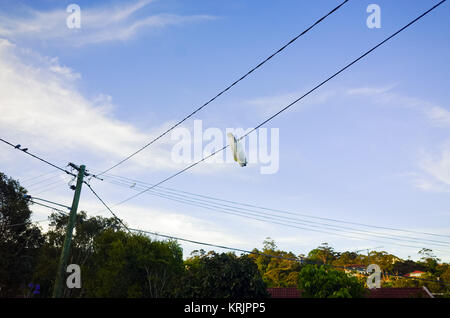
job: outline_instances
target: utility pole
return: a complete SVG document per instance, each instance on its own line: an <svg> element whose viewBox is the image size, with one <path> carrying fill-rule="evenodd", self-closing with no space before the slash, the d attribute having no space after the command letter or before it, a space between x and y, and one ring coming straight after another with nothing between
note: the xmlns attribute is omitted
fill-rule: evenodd
<svg viewBox="0 0 450 318"><path fill-rule="evenodd" d="M71 163L69 165L74 169L78 170L77 182L74 195L66 231L66 234L60 258L55 281L53 293L53 298L58 298L62 297L63 286L63 282L66 270L68 258L69 257L71 241L72 240L73 230L76 220L77 211L83 182L83 179L85 175L85 168L84 164L79 167Z"/></svg>

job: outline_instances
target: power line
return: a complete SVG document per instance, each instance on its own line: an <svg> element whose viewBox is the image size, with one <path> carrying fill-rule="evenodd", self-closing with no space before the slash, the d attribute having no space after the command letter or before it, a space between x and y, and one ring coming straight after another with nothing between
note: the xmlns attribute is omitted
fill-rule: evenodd
<svg viewBox="0 0 450 318"><path fill-rule="evenodd" d="M61 179L60 180L60 175L54 175L49 177L35 182L26 186L27 189L33 188L34 186L39 185L43 183L45 183L50 180L52 180L56 178L58 178L58 183ZM52 184L54 183L50 183L48 185Z"/></svg>
<svg viewBox="0 0 450 318"><path fill-rule="evenodd" d="M61 183L63 182L66 183L62 180L58 180L58 181L52 183L48 185L47 186L47 187L40 191L33 194L38 195L39 195L46 192L50 191L57 188L61 187ZM33 192L35 191L34 189Z"/></svg>
<svg viewBox="0 0 450 318"><path fill-rule="evenodd" d="M88 183L84 181L84 182L88 187L91 191L98 199L109 211L114 217L117 220L121 223L124 228L126 228L130 233L130 231L126 225L125 225L121 219L117 217L117 216L109 207L100 197L94 190L89 183Z"/></svg>
<svg viewBox="0 0 450 318"><path fill-rule="evenodd" d="M43 219L41 220L31 221L20 223L13 224L9 225L5 225L4 227L12 227L24 225L36 223L47 222L51 222L47 219Z"/></svg>
<svg viewBox="0 0 450 318"><path fill-rule="evenodd" d="M20 180L21 183L25 183L33 180L38 179L45 176L49 175L54 174L59 170L56 169L54 170L52 170L46 173L33 177L28 178L24 180Z"/></svg>
<svg viewBox="0 0 450 318"><path fill-rule="evenodd" d="M32 195L25 195L25 198L28 199L37 200L45 202L56 205L62 207L63 207L69 210L71 209L71 207L61 204L48 200L31 196Z"/></svg>
<svg viewBox="0 0 450 318"><path fill-rule="evenodd" d="M32 202L31 200L32 204L36 204L41 206L46 207L53 210L65 215L68 215L68 212L63 211L59 209L45 204L33 201Z"/></svg>
<svg viewBox="0 0 450 318"><path fill-rule="evenodd" d="M159 233L131 228L130 230L137 232L144 233L152 235L166 238L200 245L214 247L251 254L255 254L272 258L278 258L291 261L299 262L302 264L306 263L313 265L320 265L327 266L335 268L344 269L349 268L345 266L338 266L330 264L322 264L309 260L301 258L300 259L292 258L288 258L277 256L267 254L254 251L250 251L242 249L231 247L224 246L211 243L207 243L173 236L161 234ZM437 283L450 286L450 282L431 280L423 279L415 277L408 277L386 273L385 274L386 276L416 279L429 282Z"/></svg>
<svg viewBox="0 0 450 318"><path fill-rule="evenodd" d="M304 217L339 223L348 224L373 228L416 234L426 235L440 237L445 237L449 239L450 235L437 234L433 233L415 231L396 228L372 225L354 222L345 221L336 219L328 218L321 217L298 213L291 212L283 210L264 207L240 202L222 199L216 197L208 196L190 192L175 189L166 187L159 186L158 188L170 193L170 192L187 194L188 195L226 203L258 209L290 215L297 217ZM151 185L151 184L141 181L125 177L110 175L105 175L106 178L110 177L117 180L120 184L109 181L111 183L119 185L127 186L127 188L131 188L129 184L136 186L139 186L138 183L143 184L141 187L146 187L143 185ZM425 239L423 239L427 241L438 242L444 242L442 241L437 241ZM199 201L209 202L210 201L204 200ZM445 242L443 243L450 244L449 242ZM127 184L124 182L130 182ZM156 191L155 189L152 191Z"/></svg>
<svg viewBox="0 0 450 318"><path fill-rule="evenodd" d="M209 204L159 193L153 190L147 193L148 195L152 195L168 199L177 202L216 211L221 213L239 216L272 224L276 224L293 228L329 234L346 238L379 242L386 244L395 245L417 249L423 248L423 246L415 246L377 240L370 238L366 238L369 236L398 241L402 241L426 244L427 245L431 245L448 247L449 246L447 242L440 242L446 245L436 243L424 242L420 240L412 238L391 237L361 230L355 229L352 231L340 229L339 227L327 224L316 225L304 224L308 221L302 221L291 218L286 220L279 216L282 220L278 220L272 215L267 216L267 213L252 213L244 212L236 208L226 208L212 204ZM366 236L366 237L358 237L342 234L343 232ZM332 232L328 229L324 230L323 228L331 228L332 231L338 231L338 233ZM437 251L450 252L434 248ZM303 225L301 226L293 225L293 223ZM312 229L309 227L318 228L320 229ZM321 223L313 222L312 223L320 224ZM290 222L288 223L281 223L283 222Z"/></svg>
<svg viewBox="0 0 450 318"><path fill-rule="evenodd" d="M343 229L347 232L360 234L361 233L367 235L395 240L399 239L404 241L424 243L442 246L450 247L450 242L441 241L417 238L413 238L408 236L394 235L388 236L375 232L336 225L306 220L300 218L286 217L265 212L227 205L212 203L209 201L203 200L177 194L169 194L155 190L153 190L148 194L159 196L171 200L177 199L177 202L179 202L202 207L208 209L211 207L220 209L220 211L231 211L253 215L271 219L278 218L284 221L316 227L322 228L325 227L333 229Z"/></svg>
<svg viewBox="0 0 450 318"><path fill-rule="evenodd" d="M147 231L136 229L130 228L129 230L136 232L144 233L162 237L191 243L196 244L207 246L214 247L241 252L250 254L254 254L268 257L273 258L277 258L285 260L294 261L298 261L302 262L302 259L298 260L297 258L288 258L280 256L267 254L258 252L245 250L237 248L223 246L210 243L206 243L177 237L161 234L154 232Z"/></svg>
<svg viewBox="0 0 450 318"><path fill-rule="evenodd" d="M166 238L206 246L214 247L251 254L264 256L272 258L275 258L303 263L307 263L315 265L322 265L337 268L345 269L349 267L343 266L338 266L330 264L322 264L301 258L288 258L276 255L272 255L255 251L250 251L242 249L231 247L224 246L216 244L201 242L193 240L172 236L162 234L155 232L148 231L137 229L129 228L123 224L123 222L108 208L114 217L119 220L123 227L127 229L131 234L131 231L143 233ZM450 283L442 281L429 280L416 277L408 277L386 273L385 274L386 276L397 277L407 279L407 278L442 284L450 286ZM102 203L107 207L103 200L98 196L92 188L88 185L91 190ZM39 221L29 222L31 223L49 221L47 220L41 220ZM21 224L8 225L11 226L17 226ZM52 207L46 206L47 207L53 209Z"/></svg>
<svg viewBox="0 0 450 318"><path fill-rule="evenodd" d="M239 140L244 138L280 114L285 111L304 98L347 69L356 63L387 42L422 18L436 8L445 2L447 0L442 0L431 8L385 39L348 64L313 88L306 93L283 108L265 120L247 133L240 137ZM148 188L119 202L114 206L120 205L131 200L152 189L164 183L197 165L213 156L229 147L229 143L227 145L213 152L207 156L192 164L172 175L168 177ZM106 172L111 169L103 171Z"/></svg>
<svg viewBox="0 0 450 318"><path fill-rule="evenodd" d="M139 149L125 158L120 161L116 164L100 173L98 176L102 175L107 172L108 172L123 163L142 151L155 142L177 127L198 112L215 100L234 86L244 79L271 59L277 55L302 36L307 33L317 25L339 9L346 3L350 0L345 0L340 4L325 15L315 22L301 33L292 39L287 43L275 52L258 64L245 74L221 91L216 95L208 101L201 106L196 109L192 112L167 130Z"/></svg>
<svg viewBox="0 0 450 318"><path fill-rule="evenodd" d="M47 164L67 174L74 176L77 176L72 173L40 157L29 152L27 148L23 148L21 149L19 144L15 145L1 138L0 137L0 141L14 148L15 149L19 150L26 154Z"/></svg>

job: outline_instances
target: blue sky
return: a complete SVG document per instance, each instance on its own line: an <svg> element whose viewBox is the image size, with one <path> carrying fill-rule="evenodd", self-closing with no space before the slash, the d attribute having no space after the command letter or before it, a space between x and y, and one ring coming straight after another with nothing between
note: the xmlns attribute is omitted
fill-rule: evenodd
<svg viewBox="0 0 450 318"><path fill-rule="evenodd" d="M0 5L0 133L3 138L29 147L31 151L61 165L73 162L99 170L108 168L202 104L337 5L340 1L171 1L75 1L81 8L81 29L67 29L65 8L74 1L3 1ZM237 164L217 167L211 164L201 165L167 182L167 186L206 195L326 218L450 235L450 116L448 75L450 71L449 5L445 3L409 29L269 123L267 128L280 128L280 168L277 174L260 175L258 165L241 168ZM252 75L196 115L205 128L252 127L302 94L433 5L436 1L351 1ZM260 246L267 235L276 240L280 248L302 254L327 241L339 251L377 247L403 257L417 258L418 249L371 241L347 239L337 236L276 225L192 207L153 196L143 195L114 210L131 226L186 238L249 249ZM153 183L159 181L183 167L172 163L170 158L171 138L167 136L110 173ZM22 181L52 170L3 146L0 155L0 170ZM111 205L133 194L134 190L92 180L93 187ZM40 196L70 205L72 193L61 179L58 187L43 192ZM368 29L366 7L373 2L381 7L381 29ZM103 208L86 189L79 208L98 212ZM51 179L36 185L24 181L36 194L45 189L44 185L59 179ZM45 217L47 210L33 207L36 220ZM450 262L450 254L436 250L435 254ZM192 130L193 120L188 120L183 126ZM183 244L187 254L195 246Z"/></svg>

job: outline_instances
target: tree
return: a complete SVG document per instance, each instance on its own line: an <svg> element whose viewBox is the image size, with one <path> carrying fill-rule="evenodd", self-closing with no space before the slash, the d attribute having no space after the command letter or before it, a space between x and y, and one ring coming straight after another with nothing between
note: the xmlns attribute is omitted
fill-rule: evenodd
<svg viewBox="0 0 450 318"><path fill-rule="evenodd" d="M38 250L44 241L40 229L36 226L32 224L30 220L31 212L28 206L28 202L24 197L27 192L18 182L8 177L4 174L0 172L0 297L16 297L27 293L28 286L32 281L32 275L36 260Z"/></svg>
<svg viewBox="0 0 450 318"><path fill-rule="evenodd" d="M388 253L385 251L371 251L368 255L366 259L366 263L367 265L372 264L376 264L380 267L383 280L386 281L390 279L389 273L392 273L396 267L395 266L396 263L401 262L401 259L393 255Z"/></svg>
<svg viewBox="0 0 450 318"><path fill-rule="evenodd" d="M329 264L339 256L340 255L336 252L335 252L333 248L326 243L322 243L319 247L310 251L308 255L308 259L312 261L319 261L323 263L324 264Z"/></svg>
<svg viewBox="0 0 450 318"><path fill-rule="evenodd" d="M438 258L434 255L432 250L427 248L422 248L417 254L422 255L421 260L421 264L425 267L427 271L433 274L436 274L437 272L440 259Z"/></svg>
<svg viewBox="0 0 450 318"><path fill-rule="evenodd" d="M175 296L183 270L182 250L176 241L153 241L148 237L138 234L131 234L120 231L114 231L109 229L96 236L94 240L94 250L89 267L85 269L84 279L85 293L87 297L153 298L162 297L171 297Z"/></svg>
<svg viewBox="0 0 450 318"><path fill-rule="evenodd" d="M277 250L277 247L274 241L269 238L266 238L262 252L257 249L252 250L255 253L248 256L256 263L264 281L268 287L296 287L298 274L301 268L300 259L296 257L293 253ZM274 256L276 257L269 257Z"/></svg>
<svg viewBox="0 0 450 318"><path fill-rule="evenodd" d="M334 265L343 267L347 265L354 265L352 264L359 265L365 265L365 263L367 263L366 259L367 257L363 255L355 253L356 252L350 252L346 251L337 255L335 259L332 263Z"/></svg>
<svg viewBox="0 0 450 318"><path fill-rule="evenodd" d="M298 279L298 287L302 292L302 297L311 298L357 298L364 297L366 293L363 282L352 276L348 276L345 272L335 270L325 266L311 265L306 265L300 272Z"/></svg>
<svg viewBox="0 0 450 318"><path fill-rule="evenodd" d="M51 297L54 284L54 281L68 222L68 215L57 213L53 213L50 217L50 228L45 235L45 242L40 249L36 266L33 277L33 281L37 284L40 284L40 293L41 297ZM92 262L91 258L93 254L94 250L93 246L95 237L108 229L116 231L120 229L118 221L114 218L92 217L89 218L85 212L81 211L77 215L75 224L74 233L71 244L70 254L68 264L76 264L80 266L83 274L86 268L90 267ZM64 288L63 297L82 297L84 290Z"/></svg>
<svg viewBox="0 0 450 318"><path fill-rule="evenodd" d="M245 298L268 297L268 292L256 265L251 258L245 255L239 257L232 253L226 253L218 254L214 252L210 252L202 255L196 254L189 258L185 263L186 270L182 285L184 288L180 296L190 298Z"/></svg>

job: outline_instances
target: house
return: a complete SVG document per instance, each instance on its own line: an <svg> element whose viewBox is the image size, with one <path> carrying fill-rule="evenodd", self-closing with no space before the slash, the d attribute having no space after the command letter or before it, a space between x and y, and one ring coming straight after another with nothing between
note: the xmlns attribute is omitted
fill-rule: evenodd
<svg viewBox="0 0 450 318"><path fill-rule="evenodd" d="M367 298L435 298L424 285L422 288L380 288L370 289Z"/></svg>
<svg viewBox="0 0 450 318"><path fill-rule="evenodd" d="M369 289L366 298L435 298L425 286L421 288L383 288ZM296 288L283 288L269 288L267 289L272 298L302 298L302 292Z"/></svg>
<svg viewBox="0 0 450 318"><path fill-rule="evenodd" d="M425 272L421 271L414 271L410 273L405 275L407 277L420 277L425 274L426 274Z"/></svg>
<svg viewBox="0 0 450 318"><path fill-rule="evenodd" d="M271 298L301 298L301 291L294 287L290 288L286 288L281 287L277 288L268 288L267 290L271 296Z"/></svg>
<svg viewBox="0 0 450 318"><path fill-rule="evenodd" d="M350 265L346 265L344 271L349 274L363 275L367 274L367 268L363 265L356 264L352 264Z"/></svg>

